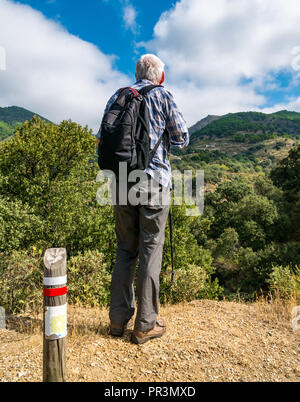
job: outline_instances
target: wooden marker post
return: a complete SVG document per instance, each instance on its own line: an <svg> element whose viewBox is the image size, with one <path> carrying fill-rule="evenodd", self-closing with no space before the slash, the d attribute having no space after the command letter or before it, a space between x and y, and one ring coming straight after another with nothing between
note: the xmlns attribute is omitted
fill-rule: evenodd
<svg viewBox="0 0 300 402"><path fill-rule="evenodd" d="M43 382L65 382L66 371L65 358L65 342L67 334L67 273L66 262L67 258L65 249L59 248L55 249L49 249L45 252L44 259L44 322L43 357Z"/></svg>
<svg viewBox="0 0 300 402"><path fill-rule="evenodd" d="M0 330L2 330L6 329L6 325L5 310L4 308L0 307Z"/></svg>

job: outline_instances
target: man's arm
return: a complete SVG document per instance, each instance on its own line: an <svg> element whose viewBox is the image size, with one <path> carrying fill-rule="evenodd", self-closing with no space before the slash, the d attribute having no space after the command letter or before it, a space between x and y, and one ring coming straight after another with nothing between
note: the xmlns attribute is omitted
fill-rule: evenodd
<svg viewBox="0 0 300 402"><path fill-rule="evenodd" d="M169 132L169 136L170 144L179 149L184 150L189 144L189 140L190 138L188 129L184 118L182 114L179 110L176 104L172 95L169 91L166 91L166 102L165 106L166 120L166 128Z"/></svg>

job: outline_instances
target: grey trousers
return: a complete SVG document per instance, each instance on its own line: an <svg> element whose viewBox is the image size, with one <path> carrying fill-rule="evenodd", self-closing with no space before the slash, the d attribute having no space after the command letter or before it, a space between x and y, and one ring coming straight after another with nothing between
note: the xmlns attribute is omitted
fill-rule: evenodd
<svg viewBox="0 0 300 402"><path fill-rule="evenodd" d="M150 330L155 326L159 308L159 295L160 283L159 279L161 271L162 257L163 247L165 239L165 229L170 207L170 203L164 202L164 205L118 205L114 207L117 242L118 243L116 261L112 277L111 290L110 318L111 322L123 325L132 318L135 312L135 302L134 283L136 278L137 302L137 312L135 324L135 329L144 332ZM168 191L168 197L171 190L160 187L160 191ZM136 267L139 258L139 268L136 276Z"/></svg>

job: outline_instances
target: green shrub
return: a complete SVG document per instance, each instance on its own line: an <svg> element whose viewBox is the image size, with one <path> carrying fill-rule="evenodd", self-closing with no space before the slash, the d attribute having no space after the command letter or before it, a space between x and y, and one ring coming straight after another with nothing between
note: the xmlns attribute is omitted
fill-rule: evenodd
<svg viewBox="0 0 300 402"><path fill-rule="evenodd" d="M70 303L79 304L86 306L108 306L110 298L110 290L111 274L109 273L108 266L104 261L104 255L96 251L88 251L83 254L79 254L78 256L71 257L68 263L68 299Z"/></svg>
<svg viewBox="0 0 300 402"><path fill-rule="evenodd" d="M171 267L164 271L161 278L160 298L161 304L169 303L173 304L185 301L189 301L206 298L215 299L219 297L223 289L218 286L218 282L216 279L212 284L210 281L210 276L205 268L194 265L190 265L182 269L177 270L175 276L175 283L172 285Z"/></svg>
<svg viewBox="0 0 300 402"><path fill-rule="evenodd" d="M270 285L270 290L281 298L288 299L296 294L300 289L299 285L300 273L300 267L295 268L295 274L288 265L285 267L281 266L273 266L273 269L270 275L270 277L267 281Z"/></svg>
<svg viewBox="0 0 300 402"><path fill-rule="evenodd" d="M35 243L43 231L43 223L38 216L34 215L33 210L28 205L24 204L20 201L12 201L5 199L0 196L0 252L8 252L13 250L26 249L30 244Z"/></svg>
<svg viewBox="0 0 300 402"><path fill-rule="evenodd" d="M10 255L0 254L0 305L10 313L18 313L34 306L38 308L42 309L43 297L42 298L43 282L43 270L42 259L40 255L34 252L30 254L23 251L13 251Z"/></svg>

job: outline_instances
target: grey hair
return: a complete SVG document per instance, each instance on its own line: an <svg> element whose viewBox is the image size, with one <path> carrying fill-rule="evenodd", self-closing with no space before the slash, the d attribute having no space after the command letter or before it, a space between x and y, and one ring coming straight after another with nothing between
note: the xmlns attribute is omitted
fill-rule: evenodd
<svg viewBox="0 0 300 402"><path fill-rule="evenodd" d="M137 64L136 71L136 79L138 80L142 79L146 79L154 83L155 84L159 84L162 78L162 75L164 71L165 64L156 56L152 54L146 54L141 57Z"/></svg>

